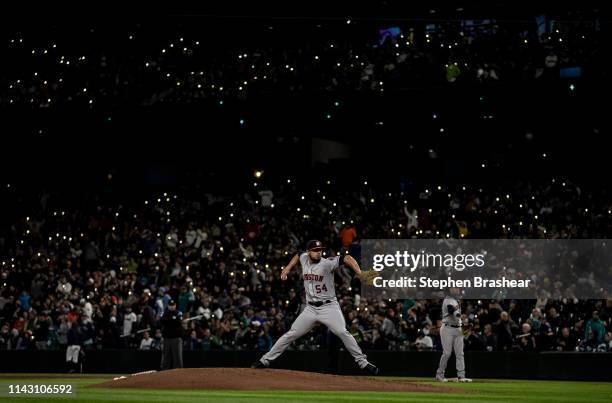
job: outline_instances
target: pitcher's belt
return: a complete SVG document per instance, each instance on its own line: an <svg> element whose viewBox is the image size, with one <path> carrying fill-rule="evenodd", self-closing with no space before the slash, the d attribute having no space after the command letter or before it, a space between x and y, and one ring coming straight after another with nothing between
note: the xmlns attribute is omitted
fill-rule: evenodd
<svg viewBox="0 0 612 403"><path fill-rule="evenodd" d="M319 307L325 304L331 303L333 301L331 300L324 300L326 301L321 301L311 302L313 301L308 302L308 304L316 307Z"/></svg>

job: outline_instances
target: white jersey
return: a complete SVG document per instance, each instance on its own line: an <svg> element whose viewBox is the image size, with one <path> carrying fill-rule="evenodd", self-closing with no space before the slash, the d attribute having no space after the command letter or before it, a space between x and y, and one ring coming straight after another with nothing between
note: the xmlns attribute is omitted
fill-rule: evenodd
<svg viewBox="0 0 612 403"><path fill-rule="evenodd" d="M302 253L300 257L307 302L314 302L330 300L331 301L337 301L336 297L334 279L334 272L339 266L340 257L321 258L319 262L315 263L311 262L307 253Z"/></svg>
<svg viewBox="0 0 612 403"><path fill-rule="evenodd" d="M461 314L461 308L458 302L455 298L451 296L447 296L444 300L442 304L442 319L443 323L448 325L455 326L461 325L460 312ZM455 309L453 313L449 314L447 307L447 305L452 305ZM455 316L459 312L459 319Z"/></svg>

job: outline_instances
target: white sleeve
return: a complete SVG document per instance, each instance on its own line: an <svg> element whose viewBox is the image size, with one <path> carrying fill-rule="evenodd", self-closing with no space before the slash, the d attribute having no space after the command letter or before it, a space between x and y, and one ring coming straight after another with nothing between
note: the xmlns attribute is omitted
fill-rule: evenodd
<svg viewBox="0 0 612 403"><path fill-rule="evenodd" d="M339 267L340 256L334 256L336 257L331 257L327 259L329 270L331 273Z"/></svg>

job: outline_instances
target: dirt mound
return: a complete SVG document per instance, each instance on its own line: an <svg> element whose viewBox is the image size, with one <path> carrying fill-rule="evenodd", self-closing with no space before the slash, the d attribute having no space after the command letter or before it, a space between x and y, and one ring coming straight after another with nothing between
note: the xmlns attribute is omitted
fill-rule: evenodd
<svg viewBox="0 0 612 403"><path fill-rule="evenodd" d="M458 392L448 387L444 388L407 381L394 381L377 378L331 375L316 373L286 370L272 369L226 368L186 368L131 376L90 386L98 388L170 389L247 390L298 390L321 391L373 391L434 392Z"/></svg>

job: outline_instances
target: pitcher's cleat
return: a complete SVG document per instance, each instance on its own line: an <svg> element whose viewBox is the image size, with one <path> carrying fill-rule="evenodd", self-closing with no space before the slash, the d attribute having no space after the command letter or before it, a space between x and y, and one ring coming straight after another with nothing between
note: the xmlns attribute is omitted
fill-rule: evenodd
<svg viewBox="0 0 612 403"><path fill-rule="evenodd" d="M251 367L251 368L256 369L263 369L268 368L267 366L263 364L260 360L258 360L252 364Z"/></svg>
<svg viewBox="0 0 612 403"><path fill-rule="evenodd" d="M440 376L437 375L435 379L437 380L435 381L442 382L448 382L448 379L444 378L446 377Z"/></svg>
<svg viewBox="0 0 612 403"><path fill-rule="evenodd" d="M458 382L469 383L473 382L472 381L472 379L463 377L459 377L461 378L458 378Z"/></svg>
<svg viewBox="0 0 612 403"><path fill-rule="evenodd" d="M370 363L368 363L363 369L363 370L371 375L375 375L374 376L379 374L379 370L377 367Z"/></svg>

